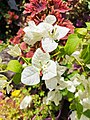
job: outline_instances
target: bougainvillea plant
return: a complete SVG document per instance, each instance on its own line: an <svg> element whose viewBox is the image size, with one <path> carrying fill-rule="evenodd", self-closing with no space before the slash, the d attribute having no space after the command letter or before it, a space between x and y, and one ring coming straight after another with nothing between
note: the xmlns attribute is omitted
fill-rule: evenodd
<svg viewBox="0 0 90 120"><path fill-rule="evenodd" d="M1 52L0 63L0 105L0 119L19 120L64 120L68 119L73 120L90 120L90 22L86 22L85 25L87 27L79 28L75 28L70 21L66 19L66 12L71 11L70 4L68 4L72 1L64 2L61 0L30 0L30 3L26 3L25 6L24 14L26 14L26 21L22 29L21 27L14 38L11 38L7 44L0 42L1 46L1 50L7 48L4 52L8 55L11 60L7 63L3 58ZM68 104L67 109L69 110L64 110L65 113L63 113L63 109L67 104L64 103L67 102ZM61 43L65 40L65 43Z"/></svg>

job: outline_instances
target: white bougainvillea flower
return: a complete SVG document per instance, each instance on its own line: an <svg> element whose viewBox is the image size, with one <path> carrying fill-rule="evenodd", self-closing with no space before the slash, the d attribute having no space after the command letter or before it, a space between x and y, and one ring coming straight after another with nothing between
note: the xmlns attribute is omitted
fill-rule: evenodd
<svg viewBox="0 0 90 120"><path fill-rule="evenodd" d="M87 118L83 113L80 118L81 119L78 119L77 114L77 112L75 111L73 111L70 116L71 120L90 120L89 118Z"/></svg>
<svg viewBox="0 0 90 120"><path fill-rule="evenodd" d="M68 91L72 92L73 94L76 90L76 87L82 83L78 80L78 79L76 75L72 77L72 79L71 77L69 81L66 81L68 85L67 86Z"/></svg>
<svg viewBox="0 0 90 120"><path fill-rule="evenodd" d="M54 91L50 91L48 92L48 96L45 98L44 103L47 103L48 105L49 101L53 101L54 102L56 106L58 106L60 101L61 101L62 97L62 93L61 95L60 91L56 90Z"/></svg>
<svg viewBox="0 0 90 120"><path fill-rule="evenodd" d="M63 27L58 25L54 25L53 27L53 25L56 21L56 17L53 15L48 15L45 19L44 21L37 25L35 25L34 21L31 21L27 24L30 26L28 26L23 29L25 33L24 37L24 41L28 44L30 45L34 45L37 41L41 41L42 39L42 46L44 50L44 51L49 52L50 52L56 49L58 45L59 44L55 42L55 40L59 40L58 41L65 36L67 36L65 35L69 32L69 28Z"/></svg>
<svg viewBox="0 0 90 120"><path fill-rule="evenodd" d="M54 89L58 89L62 90L66 88L67 84L64 80L64 78L60 76L66 71L66 67L65 66L61 66L57 63L56 62L57 66L57 76L54 77L48 80L45 80L46 87L51 91Z"/></svg>
<svg viewBox="0 0 90 120"><path fill-rule="evenodd" d="M29 106L30 107L32 101L32 97L30 96L25 96L23 100L21 101L20 105L20 109L24 109L28 107Z"/></svg>
<svg viewBox="0 0 90 120"><path fill-rule="evenodd" d="M44 22L51 24L51 25L55 23L56 21L56 17L53 15L49 15L45 18Z"/></svg>
<svg viewBox="0 0 90 120"><path fill-rule="evenodd" d="M22 73L21 80L22 83L28 85L34 85L39 83L40 81L39 73L37 69L32 66L29 66L25 68Z"/></svg>
<svg viewBox="0 0 90 120"><path fill-rule="evenodd" d="M14 57L20 56L21 54L21 50L18 45L17 43L15 46L11 46L11 45L8 46L10 50L7 52L9 54Z"/></svg>
<svg viewBox="0 0 90 120"><path fill-rule="evenodd" d="M90 109L90 96L89 96L86 98L82 99L81 103L85 109Z"/></svg>
<svg viewBox="0 0 90 120"><path fill-rule="evenodd" d="M51 52L57 48L58 44L59 43L57 43L53 40L50 38L46 38L42 40L42 46L44 50L44 51L49 52Z"/></svg>
<svg viewBox="0 0 90 120"><path fill-rule="evenodd" d="M51 25L54 27L51 27L51 30L50 28L47 34L42 40L42 46L44 50L44 51L49 52L51 52L57 48L58 44L58 43L55 42L55 40L59 40L58 41L62 38L66 36L66 35L69 31L71 29L57 25L53 25L55 26ZM51 15L49 15L45 18L45 22L50 24L54 24L56 21L56 20L55 16ZM50 21L51 19L51 23Z"/></svg>
<svg viewBox="0 0 90 120"><path fill-rule="evenodd" d="M40 75L41 70L43 75L42 77L42 80L47 80L52 78L56 76L57 74L57 67L55 62L51 60L50 59L50 55L48 53L44 53L39 47L34 54L32 58L32 66L29 66L27 67L23 70L21 79L22 83L26 84L27 85L34 85L39 83L40 81L40 77L39 77Z"/></svg>
<svg viewBox="0 0 90 120"><path fill-rule="evenodd" d="M48 31L52 29L53 26L50 24L43 22L39 23L41 24L35 25L34 21L31 21L27 24L29 25L22 30L25 32L24 39L25 42L30 45L34 45L37 41L41 41L41 39L45 36L47 36Z"/></svg>
<svg viewBox="0 0 90 120"><path fill-rule="evenodd" d="M0 90L4 90L3 89L7 83L7 81L5 80L0 80Z"/></svg>
<svg viewBox="0 0 90 120"><path fill-rule="evenodd" d="M23 39L26 43L30 45L34 45L36 42L41 40L41 36L40 31L36 25L35 25L34 21L31 21L27 24L29 25L22 30L25 32L24 39Z"/></svg>

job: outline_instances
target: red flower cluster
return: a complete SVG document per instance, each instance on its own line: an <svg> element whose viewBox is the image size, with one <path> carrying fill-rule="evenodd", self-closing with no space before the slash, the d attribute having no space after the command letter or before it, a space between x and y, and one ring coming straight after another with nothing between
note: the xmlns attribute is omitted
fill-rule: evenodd
<svg viewBox="0 0 90 120"><path fill-rule="evenodd" d="M43 21L48 14L50 14L55 15L57 19L57 23L58 25L67 27L71 30L70 31L69 33L73 33L74 31L74 27L72 23L64 17L63 18L63 14L64 14L68 11L72 9L70 8L68 3L66 2L61 1L63 0L39 0L41 1L37 0L30 0L30 3L25 4L25 7L24 14L29 13L31 14L28 14L26 20L27 22L31 20L32 20L37 24L38 24Z"/></svg>
<svg viewBox="0 0 90 120"><path fill-rule="evenodd" d="M64 13L70 10L69 6L68 8L68 3L66 2L61 1L63 0L52 0L52 7L54 10L55 11L62 13ZM50 4L50 6L51 6L51 5Z"/></svg>
<svg viewBox="0 0 90 120"><path fill-rule="evenodd" d="M8 24L11 24L13 20L17 20L19 17L19 16L15 14L15 12L8 11L8 16L9 14L8 19Z"/></svg>
<svg viewBox="0 0 90 120"><path fill-rule="evenodd" d="M24 34L24 32L22 28L21 27L17 33L17 37L16 35L15 37L10 39L9 42L15 45L15 44L19 44L21 40L21 38Z"/></svg>
<svg viewBox="0 0 90 120"><path fill-rule="evenodd" d="M25 4L25 9L23 13L26 14L26 13L30 13L32 17L33 16L36 14L40 13L40 12L45 10L47 8L47 4L46 0L30 0L30 3Z"/></svg>

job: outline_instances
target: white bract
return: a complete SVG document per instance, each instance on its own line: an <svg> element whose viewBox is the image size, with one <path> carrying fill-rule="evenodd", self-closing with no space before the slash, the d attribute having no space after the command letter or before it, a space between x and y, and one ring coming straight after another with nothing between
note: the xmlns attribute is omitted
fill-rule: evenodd
<svg viewBox="0 0 90 120"><path fill-rule="evenodd" d="M20 56L21 54L21 50L18 45L17 43L15 46L11 46L11 45L8 46L10 50L7 52L9 54L14 57Z"/></svg>
<svg viewBox="0 0 90 120"><path fill-rule="evenodd" d="M47 97L43 99L45 100L43 101L46 105L47 103L48 105L49 101L53 101L54 102L56 106L58 106L60 101L61 101L62 97L62 93L61 95L60 91L57 90L53 91L49 91Z"/></svg>
<svg viewBox="0 0 90 120"><path fill-rule="evenodd" d="M28 107L29 106L30 107L32 101L32 97L30 96L25 96L21 103L20 104L20 109L24 109Z"/></svg>
<svg viewBox="0 0 90 120"><path fill-rule="evenodd" d="M50 60L50 55L48 53L44 53L39 47L34 54L34 56L32 58L32 66L29 66L27 67L23 70L21 79L22 83L26 84L27 85L34 85L39 83L40 81L40 72L42 72L43 76L42 75L42 80L47 80L52 78L56 76L57 74L56 68L57 70L56 65L56 63L54 61Z"/></svg>
<svg viewBox="0 0 90 120"><path fill-rule="evenodd" d="M86 116L82 114L80 118L80 119L77 118L77 114L76 111L73 111L71 115L70 116L71 120L86 120L90 120L90 119L86 117Z"/></svg>
<svg viewBox="0 0 90 120"><path fill-rule="evenodd" d="M46 80L45 81L46 86L50 91L54 89L58 89L62 90L66 88L67 84L66 82L65 82L63 77L60 76L65 72L66 68L65 66L61 66L57 63L56 62L57 66L57 76L54 77L50 79Z"/></svg>
<svg viewBox="0 0 90 120"><path fill-rule="evenodd" d="M7 81L7 77L3 76L5 75L0 74L0 90L3 90L4 87L6 87Z"/></svg>
<svg viewBox="0 0 90 120"><path fill-rule="evenodd" d="M53 15L48 15L45 19L44 21L37 25L34 25L36 24L32 21L29 22L29 26L28 26L23 29L25 33L24 40L27 44L32 45L34 45L37 41L41 41L42 39L42 46L44 50L44 51L49 52L51 52L57 48L58 44L58 43L55 42L55 40L59 40L58 41L65 36L66 36L66 35L69 31L71 29L57 25L53 25L55 26L52 25L56 22L56 17Z"/></svg>
<svg viewBox="0 0 90 120"><path fill-rule="evenodd" d="M66 36L66 35L69 31L69 29L68 28L57 25L54 25L53 27L52 23L53 25L56 21L56 20L55 16L51 15L48 15L45 19L44 23L45 22L44 24L47 26L49 25L50 26L51 25L51 29L48 30L47 35L45 33L45 35L42 40L42 45L43 49L47 52L51 52L57 48L58 44L58 43L55 42L55 40L59 40L58 41L62 38ZM47 24L48 23L50 24Z"/></svg>

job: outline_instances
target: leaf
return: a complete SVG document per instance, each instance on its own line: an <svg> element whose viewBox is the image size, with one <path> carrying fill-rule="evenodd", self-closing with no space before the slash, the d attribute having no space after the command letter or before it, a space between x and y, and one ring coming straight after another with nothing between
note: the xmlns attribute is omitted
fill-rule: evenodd
<svg viewBox="0 0 90 120"><path fill-rule="evenodd" d="M16 73L12 79L15 84L19 84L21 80L21 73Z"/></svg>
<svg viewBox="0 0 90 120"><path fill-rule="evenodd" d="M9 54L14 57L20 56L21 54L21 50L18 45L17 43L15 46L10 46L12 45L8 46L10 50L7 52Z"/></svg>
<svg viewBox="0 0 90 120"><path fill-rule="evenodd" d="M81 42L83 40L76 35L78 34L71 34L68 38L67 42L64 48L65 49L65 53L69 55L71 55L76 49Z"/></svg>
<svg viewBox="0 0 90 120"><path fill-rule="evenodd" d="M17 73L21 73L22 71L22 66L19 62L18 60L12 60L8 63L7 67L7 70L9 70Z"/></svg>
<svg viewBox="0 0 90 120"><path fill-rule="evenodd" d="M90 29L90 22L86 22L87 28L89 31Z"/></svg>
<svg viewBox="0 0 90 120"><path fill-rule="evenodd" d="M26 67L23 71L21 77L21 81L23 84L30 85L34 85L39 83L40 81L39 73L34 67L30 66L28 67Z"/></svg>
<svg viewBox="0 0 90 120"><path fill-rule="evenodd" d="M84 61L85 62L83 63L90 64L90 45L86 45L88 46L84 46L83 50L82 50L80 58L81 57Z"/></svg>
<svg viewBox="0 0 90 120"><path fill-rule="evenodd" d="M2 58L0 56L0 64L2 62Z"/></svg>
<svg viewBox="0 0 90 120"><path fill-rule="evenodd" d="M81 34L82 35L86 35L87 33L87 29L85 28L77 28L77 33Z"/></svg>
<svg viewBox="0 0 90 120"><path fill-rule="evenodd" d="M83 113L86 117L90 118L90 109L88 109L84 112Z"/></svg>
<svg viewBox="0 0 90 120"><path fill-rule="evenodd" d="M6 48L8 46L5 44L0 44L0 52Z"/></svg>

